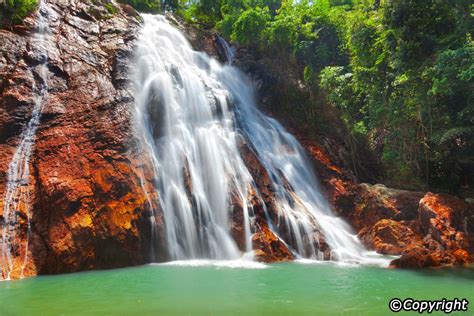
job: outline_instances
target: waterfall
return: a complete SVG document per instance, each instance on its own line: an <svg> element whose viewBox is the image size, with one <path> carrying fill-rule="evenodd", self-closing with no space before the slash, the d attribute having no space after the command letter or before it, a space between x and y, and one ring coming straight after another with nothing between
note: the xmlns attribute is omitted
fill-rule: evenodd
<svg viewBox="0 0 474 316"><path fill-rule="evenodd" d="M28 258L28 245L30 232L31 228L30 223L30 168L29 164L35 141L36 132L40 123L43 105L48 93L47 76L48 73L47 64L48 57L46 43L45 39L50 31L47 20L48 12L43 0L39 5L39 11L37 23L37 30L30 39L32 48L38 56L39 64L39 69L38 73L40 78L39 82L35 82L33 89L36 95L30 119L20 136L20 142L15 151L7 171L7 181L4 199L2 231L1 236L1 255L0 260L1 278L5 279L9 279L19 263L20 265L19 277L22 277ZM18 239L17 234L21 228L20 212L25 213L26 219L26 236L23 246Z"/></svg>
<svg viewBox="0 0 474 316"><path fill-rule="evenodd" d="M234 60L236 51L235 47L231 46L227 41L218 34L216 34L216 38L220 45L223 49L226 57L226 61L228 65L232 64L233 60Z"/></svg>
<svg viewBox="0 0 474 316"><path fill-rule="evenodd" d="M183 35L176 29L170 26L164 17L144 15L145 25L138 44L136 80L137 93L136 97L138 125L142 132L145 144L152 153L157 181L157 187L166 225L166 234L170 258L174 260L194 258L235 259L240 257L240 252L229 232L229 200L232 194L243 203L246 230L248 230L252 208L246 202L254 183L238 151L238 135L235 130L233 121L234 117L229 104L229 93L212 73L219 69L220 65L203 53L193 51ZM251 251L250 231L246 231L246 250Z"/></svg>
<svg viewBox="0 0 474 316"><path fill-rule="evenodd" d="M243 256L231 234L231 204L236 198L243 207L243 222L245 234L245 251L251 253L255 214L249 199L253 195L261 199L253 177L246 165L239 149L239 143L244 141L249 144L270 177L271 185L274 192L278 218L273 220L268 215L269 226L289 247L298 258L323 259L317 245L317 236L321 232L330 248L332 260L364 262L368 257L365 249L346 223L331 213L330 207L321 194L318 183L310 162L300 144L275 120L266 116L257 109L251 82L237 69L229 65L222 66L218 61L201 52L194 51L185 37L162 16L143 15L144 25L138 40L135 74L137 131L142 138L144 146L151 154L156 175L156 185L165 222L169 256L172 260L195 259L235 259Z"/></svg>
<svg viewBox="0 0 474 316"><path fill-rule="evenodd" d="M219 75L220 79L231 93L233 100L237 105L235 109L236 119L245 137L251 144L272 180L272 185L277 201L276 205L283 225L287 230L291 231L293 240L286 241L295 247L298 254L303 257L321 259L321 255L311 242L308 246L304 241L305 237L313 234L314 225L318 225L331 249L331 260L350 260L355 259L362 260L363 247L358 239L351 231L350 227L341 219L333 215L329 205L321 193L318 182L310 162L304 150L295 137L290 134L275 120L266 116L255 106L253 92L249 87L250 85L236 68L226 67Z"/></svg>

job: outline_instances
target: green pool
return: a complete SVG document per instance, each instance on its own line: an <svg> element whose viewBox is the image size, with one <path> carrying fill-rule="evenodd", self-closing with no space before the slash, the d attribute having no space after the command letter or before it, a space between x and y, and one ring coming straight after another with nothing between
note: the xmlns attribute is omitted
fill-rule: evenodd
<svg viewBox="0 0 474 316"><path fill-rule="evenodd" d="M392 314L387 307L391 297L423 299L466 298L474 305L474 268L406 271L363 266L342 266L331 263L308 264L292 263L266 265L258 264L203 264L196 262L192 264L150 265L132 268L54 276L44 276L16 281L0 282L0 315L230 315L375 315ZM470 306L470 312L457 314L474 315L474 306Z"/></svg>

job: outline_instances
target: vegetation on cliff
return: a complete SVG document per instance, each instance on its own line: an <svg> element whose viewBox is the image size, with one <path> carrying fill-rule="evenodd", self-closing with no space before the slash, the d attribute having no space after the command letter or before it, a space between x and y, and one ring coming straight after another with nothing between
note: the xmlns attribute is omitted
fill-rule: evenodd
<svg viewBox="0 0 474 316"><path fill-rule="evenodd" d="M26 16L36 9L38 2L37 0L7 0L0 2L0 27L10 26L14 24L20 23Z"/></svg>
<svg viewBox="0 0 474 316"><path fill-rule="evenodd" d="M282 60L282 65L294 64L314 98L304 106L321 108L321 102L329 102L346 125L347 133L346 137L353 151L364 144L382 161L387 181L395 186L420 189L435 188L459 192L473 185L474 173L474 109L473 105L474 77L474 46L472 38L473 21L472 8L469 1L443 1L425 0L421 1L339 0L301 1L281 0L226 0L216 1L202 0L186 5L175 2L172 7L174 11L179 11L188 21L217 30L228 39L261 55Z"/></svg>
<svg viewBox="0 0 474 316"><path fill-rule="evenodd" d="M179 1L181 0L118 0L118 2L123 3L130 5L140 12L153 13L157 13L161 12L165 10L174 10L183 7L184 4Z"/></svg>

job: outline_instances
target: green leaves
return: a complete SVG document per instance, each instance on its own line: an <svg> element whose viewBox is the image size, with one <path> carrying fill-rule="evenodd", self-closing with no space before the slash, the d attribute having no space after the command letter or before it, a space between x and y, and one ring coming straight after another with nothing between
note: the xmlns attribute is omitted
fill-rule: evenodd
<svg viewBox="0 0 474 316"><path fill-rule="evenodd" d="M474 87L474 53L468 25L473 23L466 23L461 2L452 7L436 1L423 1L419 2L395 0L375 11L364 6L360 6L346 14L349 22L345 25L345 46L350 54L349 69L338 67L326 67L321 72L321 87L326 90L329 101L341 110L343 120L354 135L366 132L371 137L379 138L383 135L382 159L390 179L396 179L404 173L403 181L411 181L405 176L409 174L415 184L417 179L425 179L425 183L444 187L457 188L460 184L444 181L462 178L460 173L470 170L467 162L473 161L474 117L473 95ZM352 74L349 81L343 73Z"/></svg>
<svg viewBox="0 0 474 316"><path fill-rule="evenodd" d="M468 127L457 127L448 129L441 137L439 141L440 144L445 144L449 142L453 143L457 146L462 148L465 144L465 142L467 137L471 138L474 137L474 126L470 126Z"/></svg>
<svg viewBox="0 0 474 316"><path fill-rule="evenodd" d="M140 12L152 13L156 13L161 11L161 1L159 0L119 0L119 2L125 3L130 5Z"/></svg>
<svg viewBox="0 0 474 316"><path fill-rule="evenodd" d="M444 95L453 95L457 93L471 94L468 97L472 99L472 95L474 87L474 45L471 39L464 46L458 49L454 50L449 49L444 51L439 55L435 64L432 68L433 80L433 84L430 92L435 96Z"/></svg>
<svg viewBox="0 0 474 316"><path fill-rule="evenodd" d="M420 185L440 187L455 190L460 187L459 181L466 173L474 180L473 167L468 164L474 160L473 146L474 106L474 52L472 38L473 17L471 0L431 0L416 1L400 0L383 1L367 0L221 0L212 2L217 6L203 15L194 15L197 21L217 21L217 26L224 36L254 50L262 57L275 60L278 65L297 68L312 97L307 106L317 108L323 97L345 125L350 140L366 138L373 151L384 164L387 178L396 186L420 189ZM196 0L195 7L204 6L205 0ZM314 122L301 122L308 126Z"/></svg>
<svg viewBox="0 0 474 316"><path fill-rule="evenodd" d="M231 39L243 45L246 45L258 47L263 39L263 33L266 28L268 22L270 18L268 7L263 9L259 7L248 9L241 14L233 26L233 30L231 35Z"/></svg>
<svg viewBox="0 0 474 316"><path fill-rule="evenodd" d="M2 26L9 26L13 24L17 24L21 23L26 16L36 9L37 5L38 5L37 0L6 0L2 2L4 3L0 3L0 22Z"/></svg>

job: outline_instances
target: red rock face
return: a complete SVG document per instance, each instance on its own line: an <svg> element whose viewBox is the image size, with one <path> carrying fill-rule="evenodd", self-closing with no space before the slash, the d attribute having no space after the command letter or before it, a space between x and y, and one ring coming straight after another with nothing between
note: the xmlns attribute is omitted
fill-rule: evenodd
<svg viewBox="0 0 474 316"><path fill-rule="evenodd" d="M58 273L136 265L166 259L163 218L159 207L151 161L134 136L133 124L134 102L128 77L134 42L140 22L136 12L128 6L118 7L118 12L112 15L100 4L89 1L73 1L67 4L59 1L49 1L51 37L48 41L48 90L30 161L29 190L31 194L28 204L31 214L22 207L15 243L21 246L14 250L14 265L11 278L19 277L26 257L23 276ZM36 22L34 16L27 19L25 25L13 31L0 30L0 39L4 44L5 49L0 59L0 72L2 76L0 116L0 215L2 217L8 166L21 139L21 133L30 120L35 98L34 86L40 78L37 73L38 53L31 40ZM248 200L253 204L257 219L253 225L252 245L257 251L257 258L265 262L291 260L293 256L286 246L268 227L262 204L253 194ZM245 250L242 207L234 202L232 233L240 248ZM268 177L256 158L248 153L249 162L259 174L261 192L273 215ZM210 47L212 36L202 44ZM151 230L153 217L157 228ZM32 226L28 235L28 217Z"/></svg>
<svg viewBox="0 0 474 316"><path fill-rule="evenodd" d="M32 225L29 241L30 246L24 275L65 272L140 264L151 260L151 240L150 217L156 216L157 223L161 224L161 215L151 209L158 209L152 184L153 178L147 158L139 149L132 133L133 101L126 82L127 67L139 21L133 14L128 14L121 8L112 18L102 5L94 5L92 1L73 1L69 3L50 1L52 39L48 46L48 93L30 161L30 216ZM0 119L0 216L3 211L7 170L21 133L30 118L34 100L33 85L39 79L35 72L37 61L35 50L30 43L30 36L34 31L34 18L27 20L21 34L0 30L0 39L4 48L0 63L0 72L2 76ZM24 210L20 210L22 220L17 235L22 245L26 242L26 215ZM19 266L25 254L22 246L16 259L12 277L19 277Z"/></svg>
<svg viewBox="0 0 474 316"><path fill-rule="evenodd" d="M267 215L271 218L277 218L276 210L274 203L275 198L268 174L263 166L255 155L246 144L242 143L240 149L245 162L256 182L256 185L260 193L261 199L257 198L255 191L248 199L252 205L255 217L255 222L251 223L252 229L252 246L255 251L255 259L264 262L272 262L287 261L293 259L293 255L286 244L274 233L269 229L269 225L267 221ZM232 233L240 248L244 249L242 241L243 232L243 217L242 206L235 204L233 213L234 215ZM265 208L267 212L265 215Z"/></svg>
<svg viewBox="0 0 474 316"><path fill-rule="evenodd" d="M367 248L376 250L378 253L392 255L398 255L405 249L411 245L420 243L421 241L420 237L411 230L410 227L400 222L389 219L381 219L371 227L364 227L359 234L359 236Z"/></svg>
<svg viewBox="0 0 474 316"><path fill-rule="evenodd" d="M396 267L405 268L420 267L428 265L433 266L466 264L474 261L472 237L473 232L468 223L472 216L473 210L469 204L462 200L456 197L428 192L419 202L418 216L412 225L417 228L422 240L413 243L402 252L402 256L398 259L392 262L392 266ZM425 249L417 255L414 246Z"/></svg>

